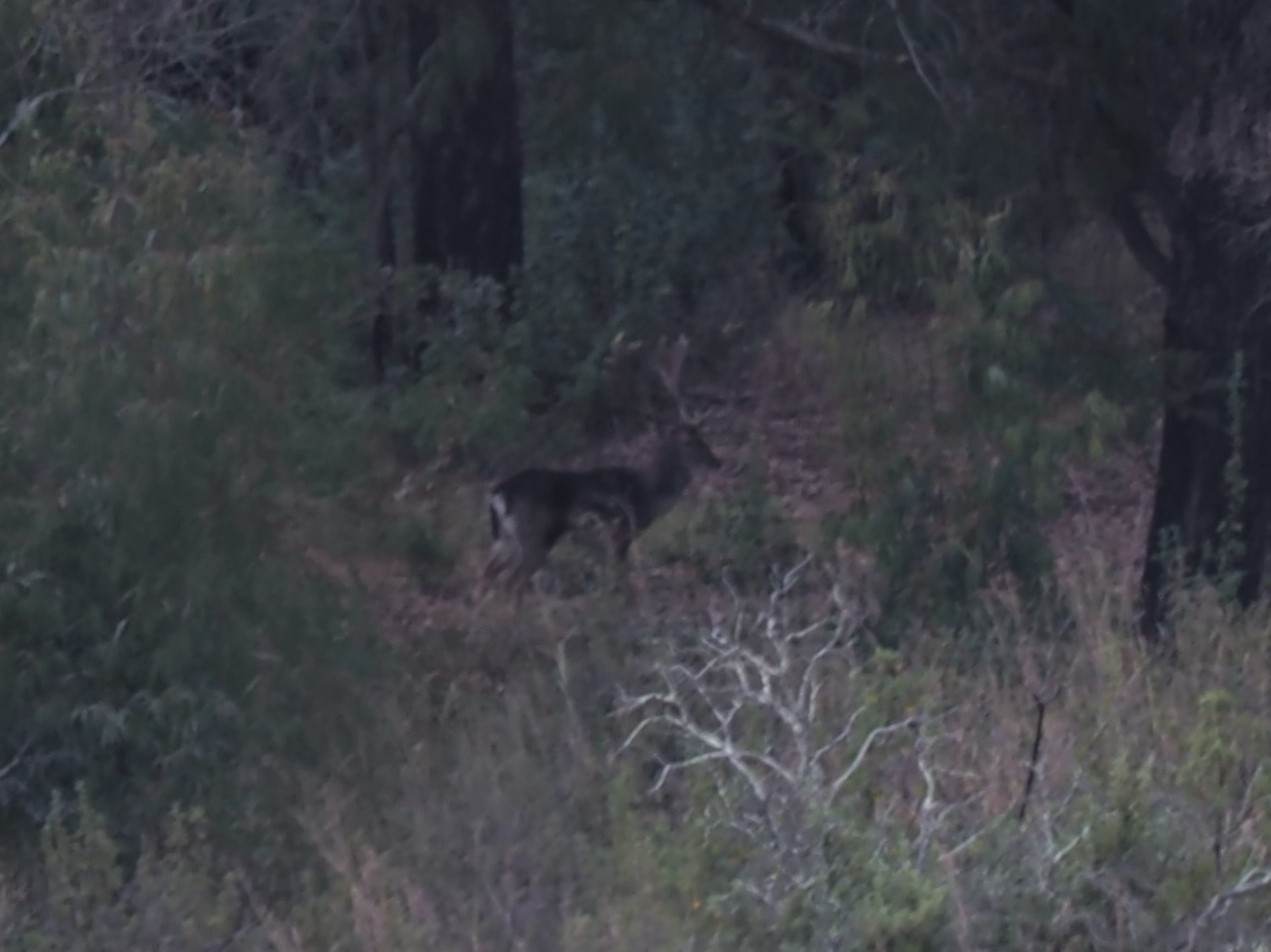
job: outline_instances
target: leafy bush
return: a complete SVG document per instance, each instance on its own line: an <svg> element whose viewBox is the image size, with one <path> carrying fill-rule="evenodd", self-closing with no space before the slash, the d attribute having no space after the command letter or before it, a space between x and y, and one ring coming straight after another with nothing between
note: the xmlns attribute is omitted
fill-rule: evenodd
<svg viewBox="0 0 1271 952"><path fill-rule="evenodd" d="M779 566L791 564L799 554L792 526L767 489L765 461L756 456L748 460L739 490L725 498L712 498L697 510L682 507L667 515L651 533L651 547L658 558L667 561L682 561L693 567L702 581L709 582L721 577L745 591L764 590Z"/></svg>
<svg viewBox="0 0 1271 952"><path fill-rule="evenodd" d="M883 580L882 611L898 635L916 617L948 627L967 627L987 586L1004 581L1028 599L1038 599L1052 570L1046 528L1061 511L1061 487L1066 464L1083 459L1098 461L1130 434L1133 409L1149 395L1144 358L1132 348L1132 334L1054 281L1028 273L1008 251L1003 215L975 217L963 206L949 256L929 274L922 293L946 315L913 329L905 316L879 314L838 321L810 307L801 332L819 335L817 348L836 354L852 350L842 342L862 340L877 368L864 359L840 387L844 441L854 475L864 486L866 500L848 511L827 514L822 523L824 545L842 538L873 551ZM915 364L931 369L923 387L907 371ZM1067 357L1077 348L1084 356L1080 362ZM828 335L839 339L828 345L819 341Z"/></svg>
<svg viewBox="0 0 1271 952"><path fill-rule="evenodd" d="M147 843L127 879L120 869L120 847L108 832L107 823L81 792L76 802L69 806L57 798L42 831L42 877L37 879L38 897L24 907L22 916L11 923L0 922L0 936L14 952L40 952L44 950L88 950L108 952L150 948L191 949L222 946L248 950L276 948L270 936L249 907L243 886L219 867L209 845L205 819L197 812L172 811L161 836Z"/></svg>
<svg viewBox="0 0 1271 952"><path fill-rule="evenodd" d="M136 96L102 104L86 96L67 106L74 139L46 141L14 175L0 238L22 270L4 275L12 297L0 317L0 525L5 551L0 587L0 751L0 810L7 821L39 822L53 792L80 782L111 819L137 831L176 799L203 798L249 768L249 752L306 756L335 722L348 662L333 593L310 582L279 546L282 480L299 481L307 441L323 439L305 400L310 338L329 314L331 275L343 273L343 260L332 248L300 240L283 204L240 143L196 127L181 136ZM200 143L196 152L171 144L182 138Z"/></svg>

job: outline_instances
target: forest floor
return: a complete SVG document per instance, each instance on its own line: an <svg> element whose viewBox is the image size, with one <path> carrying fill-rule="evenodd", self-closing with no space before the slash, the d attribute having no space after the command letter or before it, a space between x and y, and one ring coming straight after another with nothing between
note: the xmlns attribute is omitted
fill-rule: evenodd
<svg viewBox="0 0 1271 952"><path fill-rule="evenodd" d="M866 509L879 482L866 472L879 455L942 455L946 470L957 473L963 452L956 436L940 432L940 414L957 398L945 347L952 322L935 314L872 323L831 342L797 316L776 318L769 337L749 352L746 368L731 368L687 388L686 396L706 406L702 431L725 465L721 471L699 478L676 510L637 541L635 552L643 594L628 610L654 615L699 611L722 590L701 584L701 575L679 561L658 556L666 538L689 512L739 494L758 459L768 504L792 530L801 549L818 552L820 566L867 594L875 582L870 556L840 542L828 551L819 539L826 514ZM389 518L427 526L438 552L427 566L395 546L364 546L354 555L337 556L321 545L306 543L306 555L315 568L335 582L360 586L377 616L377 628L397 646L429 657L428 665L453 680L484 679L513 665L510 629L532 649L547 649L586 622L590 597L561 577L582 565L596 568L597 540L565 541L557 548L527 604L530 615L514 615L509 599L497 591L476 599L479 575L490 546L483 482L446 472L395 465L376 481L379 498L367 502ZM1153 446L1123 445L1099 461L1064 465L1061 513L1046 526L1061 591L1083 583L1078 574L1094 572L1110 592L1131 593L1138 578L1151 498ZM648 434L599 446L573 459L532 461L542 465L581 466L642 461L650 451ZM896 421L885 446L859 450L854 442L863 422L888 413Z"/></svg>

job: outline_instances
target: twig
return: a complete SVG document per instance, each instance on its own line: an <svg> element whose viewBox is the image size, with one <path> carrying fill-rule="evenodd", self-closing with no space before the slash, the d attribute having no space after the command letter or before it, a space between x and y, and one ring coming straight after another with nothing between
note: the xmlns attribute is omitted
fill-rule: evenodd
<svg viewBox="0 0 1271 952"><path fill-rule="evenodd" d="M909 55L909 61L913 64L915 71L940 108L942 114L951 127L956 125L952 113L946 100L936 84L929 75L922 59L918 54L916 46L903 15L900 10L898 0L888 0L898 30Z"/></svg>
<svg viewBox="0 0 1271 952"><path fill-rule="evenodd" d="M33 738L28 738L21 746L13 757L10 762L0 769L0 781L17 768L23 759L27 751L31 746L33 742Z"/></svg>
<svg viewBox="0 0 1271 952"><path fill-rule="evenodd" d="M763 16L751 12L748 5L745 9L725 0L696 0L700 5L766 36L809 49L834 59L860 66L864 64L886 64L904 66L911 62L908 56L885 53L856 46L829 38L791 22Z"/></svg>
<svg viewBox="0 0 1271 952"><path fill-rule="evenodd" d="M1213 920L1225 913L1228 907L1236 900L1256 893L1271 887L1271 867L1257 867L1246 871L1234 885L1213 897L1191 926L1184 948L1189 952L1196 950L1201 930Z"/></svg>
<svg viewBox="0 0 1271 952"><path fill-rule="evenodd" d="M261 925L272 946L279 952L302 952L303 947L297 929L292 925L287 925L280 921L259 897L244 869L237 867L233 878L246 900L248 907Z"/></svg>
<svg viewBox="0 0 1271 952"><path fill-rule="evenodd" d="M846 783L854 776L877 741L901 730L917 727L922 723L921 718L914 716L899 722L875 728L866 736L851 764L838 776L831 786L831 798L836 797Z"/></svg>
<svg viewBox="0 0 1271 952"><path fill-rule="evenodd" d="M1044 721L1046 706L1041 696L1034 695L1037 713L1036 717L1035 734L1018 815L1019 822L1023 822L1026 816L1030 796L1035 785L1043 738Z"/></svg>
<svg viewBox="0 0 1271 952"><path fill-rule="evenodd" d="M54 97L74 91L79 86L71 85L45 91L26 98L18 102L14 108L10 121L0 134L0 149L4 146L10 137L25 123L32 117L45 102Z"/></svg>

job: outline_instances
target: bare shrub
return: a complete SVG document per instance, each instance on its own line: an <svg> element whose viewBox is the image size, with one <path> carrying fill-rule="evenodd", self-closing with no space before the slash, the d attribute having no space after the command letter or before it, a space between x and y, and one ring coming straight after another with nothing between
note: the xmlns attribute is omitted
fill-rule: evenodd
<svg viewBox="0 0 1271 952"><path fill-rule="evenodd" d="M945 904L943 888L917 875L941 817L930 754L935 740L927 714L897 712L871 665L859 659L859 614L836 589L824 614L802 624L793 594L802 565L781 578L765 608L751 614L740 602L713 614L708 629L654 665L655 687L627 698L620 709L635 722L619 750L628 751L644 736L659 730L677 752L658 769L654 791L682 771L703 771L711 783L709 815L722 834L742 845L746 855L731 885L716 898L745 918L758 917L749 927L806 940L809 948L839 949L855 933L932 943L941 935ZM926 787L921 802L907 823L894 824L867 807L871 786L881 777L910 766L917 769ZM910 908L907 917L871 903L885 892ZM885 855L900 863L900 877L887 875L872 862ZM873 855L861 863L861 847Z"/></svg>

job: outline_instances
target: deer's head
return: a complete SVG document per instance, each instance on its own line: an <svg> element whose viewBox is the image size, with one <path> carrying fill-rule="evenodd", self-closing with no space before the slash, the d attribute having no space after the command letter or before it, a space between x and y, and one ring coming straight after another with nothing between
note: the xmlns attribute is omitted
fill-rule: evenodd
<svg viewBox="0 0 1271 952"><path fill-rule="evenodd" d="M723 464L704 438L701 430L702 416L690 414L685 407L680 390L681 375L689 344L687 337L681 335L675 343L662 346L655 369L674 407L676 417L662 428L664 446L672 447L682 465L690 469L718 470Z"/></svg>

